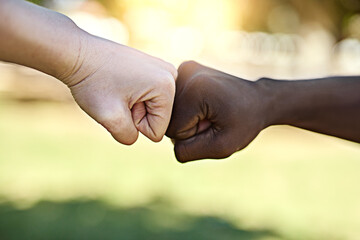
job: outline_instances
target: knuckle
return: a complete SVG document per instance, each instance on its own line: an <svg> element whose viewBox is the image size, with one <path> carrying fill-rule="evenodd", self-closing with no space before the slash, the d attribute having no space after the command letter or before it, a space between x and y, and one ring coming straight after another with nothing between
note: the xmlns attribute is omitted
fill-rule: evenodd
<svg viewBox="0 0 360 240"><path fill-rule="evenodd" d="M150 139L155 142L160 142L163 138L163 136L159 135L161 136L154 136Z"/></svg>
<svg viewBox="0 0 360 240"><path fill-rule="evenodd" d="M187 97L194 98L192 99L197 99L200 97L204 98L209 92L211 90L208 85L208 81L207 77L200 73L198 74L192 78L185 88Z"/></svg>
<svg viewBox="0 0 360 240"><path fill-rule="evenodd" d="M209 80L209 77L205 75L206 74L199 72L201 73L199 73L195 75L194 75L192 83L193 87L194 87L198 88L203 89L205 85L206 85Z"/></svg>
<svg viewBox="0 0 360 240"><path fill-rule="evenodd" d="M111 133L115 140L123 144L127 145L131 145L137 141L138 136L138 132L134 129L131 127L127 126L125 120L123 116L118 114L114 114L110 115L104 115L99 122L107 131Z"/></svg>
<svg viewBox="0 0 360 240"><path fill-rule="evenodd" d="M166 79L164 81L164 87L168 90L172 92L175 92L175 83L171 78L170 80Z"/></svg>
<svg viewBox="0 0 360 240"><path fill-rule="evenodd" d="M171 139L175 139L176 137L177 130L177 126L174 120L173 115L172 118L166 131L166 134L165 135Z"/></svg>
<svg viewBox="0 0 360 240"><path fill-rule="evenodd" d="M181 144L175 143L174 150L176 158L179 162L184 163L188 161L189 161L189 157L190 155L188 153L186 146L183 144Z"/></svg>
<svg viewBox="0 0 360 240"><path fill-rule="evenodd" d="M123 144L127 145L131 145L135 143L137 141L137 137L139 136L136 135L132 135L134 136L129 136L125 139L120 139L114 138L116 139Z"/></svg>
<svg viewBox="0 0 360 240"><path fill-rule="evenodd" d="M172 76L174 80L175 78L176 80L178 73L178 72L174 65L170 63L168 63L168 69Z"/></svg>
<svg viewBox="0 0 360 240"><path fill-rule="evenodd" d="M124 121L123 117L119 114L113 113L105 113L107 114L103 114L99 119L99 123L103 126L111 133L117 133L124 129Z"/></svg>
<svg viewBox="0 0 360 240"><path fill-rule="evenodd" d="M178 72L176 68L174 67L171 72L172 76L173 74L174 80L177 80L178 76Z"/></svg>
<svg viewBox="0 0 360 240"><path fill-rule="evenodd" d="M215 157L218 158L226 158L232 155L234 151L233 151L228 142L225 138L220 138L216 143L215 149L216 149Z"/></svg>
<svg viewBox="0 0 360 240"><path fill-rule="evenodd" d="M150 119L150 124L145 124L139 125L138 130L144 135L152 141L155 142L159 142L162 140L166 130L167 125L167 123L165 128L165 126L161 121L159 124L159 122L151 124L151 122L156 122L157 120L152 121L151 118L148 118L149 121Z"/></svg>
<svg viewBox="0 0 360 240"><path fill-rule="evenodd" d="M101 122L100 120L100 124L105 128L106 128L106 130L113 134L117 133L118 132L119 132L118 128L120 127L112 120L102 120Z"/></svg>
<svg viewBox="0 0 360 240"><path fill-rule="evenodd" d="M197 65L198 65L198 63L192 60L188 61L186 61L181 64L178 69L179 71L184 70L188 68L191 68Z"/></svg>
<svg viewBox="0 0 360 240"><path fill-rule="evenodd" d="M170 73L168 74L164 74L160 77L158 78L158 82L155 84L157 85L156 87L161 89L162 92L168 93L172 95L175 95L175 82L173 78Z"/></svg>

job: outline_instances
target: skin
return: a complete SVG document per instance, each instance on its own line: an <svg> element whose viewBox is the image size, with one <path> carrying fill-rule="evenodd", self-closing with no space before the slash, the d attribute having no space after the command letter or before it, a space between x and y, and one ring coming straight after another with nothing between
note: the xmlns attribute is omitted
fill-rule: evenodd
<svg viewBox="0 0 360 240"><path fill-rule="evenodd" d="M186 162L200 159L211 158L218 159L227 157L244 148L264 129L272 125L289 125L341 138L360 143L360 77L332 77L320 79L291 81L284 81L269 79L261 79L255 82L249 81L206 67L195 62L185 62L178 69L179 76L176 85L176 93L172 118L166 135L173 139L175 154L179 162Z"/></svg>
<svg viewBox="0 0 360 240"><path fill-rule="evenodd" d="M91 35L79 28L66 16L21 0L0 0L0 60L30 67L56 77L69 87L77 103L85 112L109 131L115 139L121 143L131 145L137 140L139 131L153 141L160 141L164 135L170 120L175 91L175 80L177 76L177 72L173 65L126 46L122 45Z"/></svg>

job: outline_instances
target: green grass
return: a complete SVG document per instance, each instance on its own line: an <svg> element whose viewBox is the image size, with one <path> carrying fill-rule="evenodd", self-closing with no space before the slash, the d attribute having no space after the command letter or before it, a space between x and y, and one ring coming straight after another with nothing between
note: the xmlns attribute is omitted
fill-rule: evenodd
<svg viewBox="0 0 360 240"><path fill-rule="evenodd" d="M88 239L92 240L105 239L122 239L131 240L146 239L181 240L186 239L209 240L215 240L222 239L226 240L239 239L253 240L270 239L275 239L270 237L275 235L269 231L247 230L236 229L232 224L219 218L204 216L201 217L188 215L174 211L171 207L164 208L164 203L159 203L155 202L142 207L122 208L115 208L98 201L73 201L64 203L41 202L29 209L23 210L17 210L9 204L0 206L0 211L3 213L0 219L0 233L3 233L2 239L24 239L29 236L32 239L57 239L61 240L66 239Z"/></svg>
<svg viewBox="0 0 360 240"><path fill-rule="evenodd" d="M0 107L0 239L28 239L28 235L35 239L66 239L99 239L99 234L106 239L119 239L119 235L123 234L122 239L305 239L347 240L357 239L360 234L360 145L288 127L273 127L264 131L247 149L223 161L201 161L182 165L176 162L170 141L165 139L157 145L142 137L131 147L122 146L114 141L109 134L73 105L50 103L23 104L2 101ZM78 207L86 215L85 220L78 220ZM82 221L90 221L90 225L83 226ZM56 220L44 221L48 216Z"/></svg>

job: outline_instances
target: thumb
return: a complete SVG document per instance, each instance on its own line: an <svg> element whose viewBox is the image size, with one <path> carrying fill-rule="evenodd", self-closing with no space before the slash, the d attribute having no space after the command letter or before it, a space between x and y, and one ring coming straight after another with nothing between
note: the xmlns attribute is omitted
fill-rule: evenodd
<svg viewBox="0 0 360 240"><path fill-rule="evenodd" d="M191 138L184 140L175 140L175 146L174 148L176 157L178 161L183 163L187 162L201 159L210 158L216 159L225 158L231 155L235 151L231 145L228 140L227 134L224 132L219 132L213 128L208 128L207 130L196 135Z"/></svg>
<svg viewBox="0 0 360 240"><path fill-rule="evenodd" d="M135 103L131 110L132 114L132 118L135 125L138 130L152 141L157 142L161 141L164 135L169 124L175 95L175 82L173 76L169 73L165 74L160 82L154 82L156 83L155 87L148 90L146 94Z"/></svg>
<svg viewBox="0 0 360 240"><path fill-rule="evenodd" d="M137 129L147 137L153 141L157 142L161 141L164 135L169 123L170 119L173 101L170 97L170 100L163 101L160 99L155 98L145 102L136 103L131 110L133 122L134 122Z"/></svg>
<svg viewBox="0 0 360 240"><path fill-rule="evenodd" d="M167 136L172 139L181 140L190 138L204 129L200 123L206 118L207 112L207 107L204 106L204 101L200 98L201 94L198 93L197 89L193 89L192 91L182 91L175 96L175 100L172 114L170 123L166 133Z"/></svg>

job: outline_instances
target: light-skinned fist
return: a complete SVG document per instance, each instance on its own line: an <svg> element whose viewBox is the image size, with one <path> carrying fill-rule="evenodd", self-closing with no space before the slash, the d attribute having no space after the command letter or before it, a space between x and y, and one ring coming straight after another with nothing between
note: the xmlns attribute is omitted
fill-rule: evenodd
<svg viewBox="0 0 360 240"><path fill-rule="evenodd" d="M154 142L161 141L169 124L175 93L175 80L177 76L177 71L174 66L164 61L128 47L84 33L82 37L78 60L70 75L61 80L69 87L76 102L85 112L108 130L115 139L122 144L131 145L137 140L139 131Z"/></svg>

